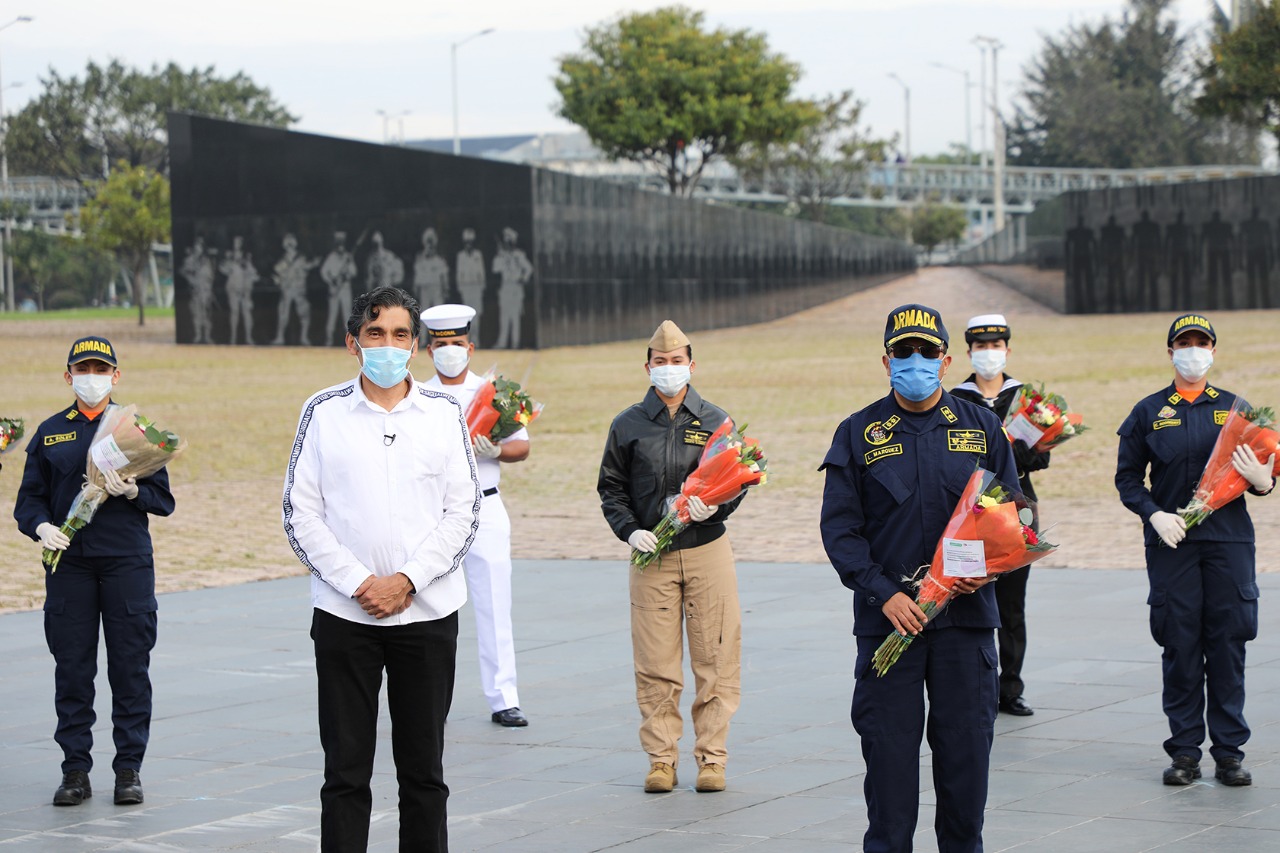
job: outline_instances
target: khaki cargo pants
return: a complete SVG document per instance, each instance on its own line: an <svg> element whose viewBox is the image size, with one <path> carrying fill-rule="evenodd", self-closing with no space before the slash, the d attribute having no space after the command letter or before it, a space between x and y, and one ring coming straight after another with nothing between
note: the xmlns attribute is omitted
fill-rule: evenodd
<svg viewBox="0 0 1280 853"><path fill-rule="evenodd" d="M691 709L696 740L693 753L698 764L726 764L729 723L741 700L741 619L734 558L727 534L704 546L666 553L642 572L630 571L631 621L637 700L641 715L640 740L651 761L677 765L682 724L679 707L683 684L684 633L688 635L689 654L697 693Z"/></svg>

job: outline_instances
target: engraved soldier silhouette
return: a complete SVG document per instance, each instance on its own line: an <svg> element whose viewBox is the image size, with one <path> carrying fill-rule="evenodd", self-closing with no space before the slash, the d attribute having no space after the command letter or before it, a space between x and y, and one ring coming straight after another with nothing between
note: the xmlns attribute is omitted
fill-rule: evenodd
<svg viewBox="0 0 1280 853"><path fill-rule="evenodd" d="M1270 272L1275 258L1273 239L1270 224L1260 217L1259 207L1253 206L1250 218L1240 225L1240 239L1246 272L1247 288L1247 307L1270 308L1269 287Z"/></svg>
<svg viewBox="0 0 1280 853"><path fill-rule="evenodd" d="M299 342L305 346L311 345L309 334L310 322L310 304L307 298L306 283L309 271L321 265L319 259L307 259L297 251L297 238L292 234L286 234L282 241L284 253L273 269L273 280L281 291L278 313L277 332L272 345L283 345L285 332L292 311L296 311L299 319Z"/></svg>
<svg viewBox="0 0 1280 853"><path fill-rule="evenodd" d="M504 228L498 250L493 261L493 271L500 279L498 295L499 321L499 332L495 348L520 348L520 328L523 311L525 287L532 275L533 269L524 252L517 244L518 233L512 228Z"/></svg>
<svg viewBox="0 0 1280 853"><path fill-rule="evenodd" d="M1145 310L1157 310L1160 306L1160 297L1158 283L1158 276L1160 271L1161 237L1160 226L1150 219L1149 212L1143 208L1138 222L1133 225L1131 243L1136 264L1137 279L1135 293L1138 304L1129 307Z"/></svg>
<svg viewBox="0 0 1280 853"><path fill-rule="evenodd" d="M203 237L197 236L193 246L187 250L180 271L191 287L190 308L193 327L193 343L212 343L212 322L211 311L213 303L213 286L215 274L213 263L206 251Z"/></svg>
<svg viewBox="0 0 1280 853"><path fill-rule="evenodd" d="M1191 308L1191 284L1198 265L1194 232L1192 227L1184 221L1184 212L1180 209L1176 215L1175 222L1167 226L1165 233L1165 262L1169 273L1172 296L1174 301L1173 309L1187 310Z"/></svg>
<svg viewBox="0 0 1280 853"><path fill-rule="evenodd" d="M332 344L336 332L340 334L345 332L345 322L351 310L353 296L352 283L358 273L353 254L347 249L345 232L337 231L334 234L334 247L328 254L320 268L320 275L328 290L328 312L325 328L325 343Z"/></svg>
<svg viewBox="0 0 1280 853"><path fill-rule="evenodd" d="M437 252L438 238L434 228L426 228L422 234L421 240L423 248L414 258L414 279L413 284L420 306L424 309L445 303L448 289L449 269L447 263ZM422 334L424 342L426 338L425 327Z"/></svg>
<svg viewBox="0 0 1280 853"><path fill-rule="evenodd" d="M242 320L244 331L244 343L253 344L253 302L252 293L253 287L260 277L252 261L251 254L244 251L242 236L233 237L231 250L219 265L219 270L226 278L225 286L229 305L230 332L229 343L236 344L238 323Z"/></svg>
<svg viewBox="0 0 1280 853"><path fill-rule="evenodd" d="M1099 247L1102 260L1106 293L1106 311L1121 311L1128 303L1125 284L1125 238L1123 226L1117 224L1115 216L1111 214L1099 232Z"/></svg>
<svg viewBox="0 0 1280 853"><path fill-rule="evenodd" d="M1202 227L1201 242L1206 257L1209 308L1214 309L1219 307L1220 296L1223 308L1233 309L1233 297L1231 283L1231 258L1236 243L1232 223L1222 220L1219 210L1214 210L1209 221Z"/></svg>
<svg viewBox="0 0 1280 853"><path fill-rule="evenodd" d="M1079 214L1076 226L1067 231L1064 250L1067 276L1071 291L1075 296L1077 309L1084 311L1094 311L1100 309L1095 300L1095 283L1097 244L1092 229L1084 225L1084 216Z"/></svg>
<svg viewBox="0 0 1280 853"><path fill-rule="evenodd" d="M383 287L399 287L404 279L404 264L395 254L384 247L382 234L376 230L371 236L372 250L367 260L366 277L367 290L371 291Z"/></svg>

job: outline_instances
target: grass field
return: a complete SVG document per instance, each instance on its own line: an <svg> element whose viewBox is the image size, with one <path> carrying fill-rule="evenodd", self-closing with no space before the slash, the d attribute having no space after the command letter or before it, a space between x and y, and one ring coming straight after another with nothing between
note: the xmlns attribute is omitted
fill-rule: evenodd
<svg viewBox="0 0 1280 853"><path fill-rule="evenodd" d="M1059 523L1061 547L1052 564L1085 567L1136 567L1142 563L1137 519L1121 507L1112 485L1117 426L1138 399L1162 387L1171 377L1164 339L1172 312L1119 316L1058 316L996 283L965 270L930 270L769 324L693 334L696 388L750 427L770 456L771 480L745 503L730 528L740 560L821 563L816 521L821 492L820 463L834 428L844 416L886 393L887 382L879 362L885 313L896 304L918 300L939 308L952 333L956 361L946 381L948 388L969 373L961 334L971 314L1004 310L1015 330L1009 371L1020 379L1044 381L1083 413L1092 430L1054 453L1052 466L1035 480L1048 517ZM353 358L338 349L184 346L173 344L173 318L152 316L140 331L133 317L54 316L0 319L0 415L26 417L30 429L73 400L61 376L69 343L80 334L105 334L118 346L123 374L116 396L190 439L190 451L169 470L179 508L172 518L153 521L160 589L215 585L302 572L280 529L280 489L301 403L315 390L348 378L358 369ZM515 530L515 557L624 559L626 551L602 521L594 488L600 454L611 417L645 393L644 342L638 342L514 352L478 351L472 365L480 371L496 363L505 375L522 380L547 409L533 428L534 452L526 463L504 467L503 491ZM1260 404L1280 404L1280 372L1276 368L1278 311L1213 312L1221 344L1211 380ZM38 545L19 535L10 515L25 453L7 453L0 477L0 501L11 520L0 526L0 610L39 607L44 595ZM1280 500L1251 502L1259 533L1259 569L1272 568L1266 542L1280 520ZM420 358L415 372L428 377L430 361Z"/></svg>

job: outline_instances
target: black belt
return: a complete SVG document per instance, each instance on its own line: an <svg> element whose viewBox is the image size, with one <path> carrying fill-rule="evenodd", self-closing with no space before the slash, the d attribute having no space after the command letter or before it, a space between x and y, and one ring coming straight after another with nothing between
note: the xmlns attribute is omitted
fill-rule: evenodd
<svg viewBox="0 0 1280 853"><path fill-rule="evenodd" d="M499 493L498 487L491 487L493 488L486 489L482 491L482 497L487 497L495 495Z"/></svg>

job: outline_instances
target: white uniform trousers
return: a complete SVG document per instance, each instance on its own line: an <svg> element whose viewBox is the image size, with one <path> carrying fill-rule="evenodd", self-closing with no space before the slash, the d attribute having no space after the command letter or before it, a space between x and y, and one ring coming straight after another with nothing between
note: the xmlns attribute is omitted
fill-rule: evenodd
<svg viewBox="0 0 1280 853"><path fill-rule="evenodd" d="M495 494L482 499L478 530L472 545L465 558L464 567L470 602L474 610L477 630L481 684L491 710L495 712L519 706L514 643L511 614L512 598L512 573L509 518L499 495Z"/></svg>

